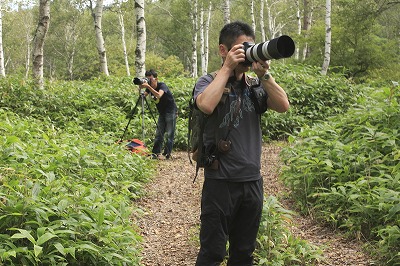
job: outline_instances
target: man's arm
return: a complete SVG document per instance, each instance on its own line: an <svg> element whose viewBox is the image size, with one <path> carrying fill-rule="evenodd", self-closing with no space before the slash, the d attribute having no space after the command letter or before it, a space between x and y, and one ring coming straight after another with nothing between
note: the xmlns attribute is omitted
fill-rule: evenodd
<svg viewBox="0 0 400 266"><path fill-rule="evenodd" d="M237 65L245 60L244 50L243 49L243 44L239 44L232 47L228 52L222 67L218 72L215 78L203 92L197 96L196 100L196 104L201 111L206 114L211 114L214 110L218 104L221 98L225 88L225 86L230 76L233 72ZM226 47L220 47L223 51Z"/></svg>
<svg viewBox="0 0 400 266"><path fill-rule="evenodd" d="M144 83L140 85L140 88L144 88L149 90L157 99L159 99L163 96L164 92L164 90L160 89L158 92L151 87L148 83ZM145 96L149 95L147 94L149 93L145 92Z"/></svg>
<svg viewBox="0 0 400 266"><path fill-rule="evenodd" d="M267 77L266 74L268 73L269 65L267 62L259 63L261 62L254 62L252 66L253 70L259 78L264 89L268 95L267 104L268 108L281 113L286 112L289 108L290 105L288 99L287 95L283 88L277 83L273 77L269 75Z"/></svg>

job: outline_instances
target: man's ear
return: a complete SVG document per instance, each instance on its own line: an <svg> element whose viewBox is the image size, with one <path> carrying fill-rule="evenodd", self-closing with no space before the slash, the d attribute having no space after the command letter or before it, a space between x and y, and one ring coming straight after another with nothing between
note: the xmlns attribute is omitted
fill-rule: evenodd
<svg viewBox="0 0 400 266"><path fill-rule="evenodd" d="M219 47L219 53L221 57L226 57L229 51L225 45L224 44L220 44Z"/></svg>

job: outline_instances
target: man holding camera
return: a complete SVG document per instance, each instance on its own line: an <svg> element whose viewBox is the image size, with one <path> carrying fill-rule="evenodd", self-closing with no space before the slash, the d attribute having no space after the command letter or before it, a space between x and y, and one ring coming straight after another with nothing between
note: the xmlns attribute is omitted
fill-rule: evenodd
<svg viewBox="0 0 400 266"><path fill-rule="evenodd" d="M242 266L253 265L253 253L255 249L256 239L261 217L263 201L263 182L260 171L261 165L260 160L261 156L262 140L260 121L260 112L256 113L255 102L251 98L251 88L260 86L267 95L264 102L268 108L278 112L286 112L290 106L286 93L268 72L269 66L268 62L262 60L249 63L245 53L244 43L253 43L255 39L254 31L250 26L242 22L233 22L224 26L220 33L219 42L219 53L223 62L222 66L216 73L215 77L208 75L199 78L196 84L194 94L196 106L204 113L208 115L203 136L203 148L206 165L204 169L205 180L203 186L201 206L200 250L196 262L196 266L203 266L220 265L226 254L226 244L229 240L229 251L228 266L238 265ZM257 77L251 78L245 74L251 67Z"/></svg>
<svg viewBox="0 0 400 266"><path fill-rule="evenodd" d="M161 152L163 145L165 132L167 135L167 141L164 147L162 155L164 155L166 159L170 159L173 146L174 142L174 138L176 126L177 108L174 98L171 92L166 84L158 81L158 77L157 72L152 69L145 72L146 79L143 79L143 81L139 87L145 89L144 95L146 96L150 94L155 101L156 105L159 115L157 125L156 134L152 151L152 158L157 159L161 159Z"/></svg>

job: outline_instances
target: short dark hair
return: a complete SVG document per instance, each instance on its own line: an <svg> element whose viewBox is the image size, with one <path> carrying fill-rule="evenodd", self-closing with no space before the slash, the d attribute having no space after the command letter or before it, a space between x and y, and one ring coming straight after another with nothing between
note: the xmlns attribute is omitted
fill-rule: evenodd
<svg viewBox="0 0 400 266"><path fill-rule="evenodd" d="M154 76L152 77L157 78L157 72L153 69L149 69L151 70L147 70L145 73L145 76Z"/></svg>
<svg viewBox="0 0 400 266"><path fill-rule="evenodd" d="M220 32L219 40L219 44L225 44L229 49L239 36L245 35L251 37L255 40L255 35L254 31L251 27L251 26L243 22L239 21L234 21L236 22L229 23L224 26Z"/></svg>

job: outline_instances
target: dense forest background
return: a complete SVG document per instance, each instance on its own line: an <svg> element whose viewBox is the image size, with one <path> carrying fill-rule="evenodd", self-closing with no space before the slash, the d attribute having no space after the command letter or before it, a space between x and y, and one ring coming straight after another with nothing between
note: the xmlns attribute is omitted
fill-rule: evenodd
<svg viewBox="0 0 400 266"><path fill-rule="evenodd" d="M279 63L302 63L314 66L323 66L326 27L326 1L318 0L291 1L287 0L257 0L251 1L223 0L152 0L146 1L144 6L146 27L146 68L156 68L162 76L197 76L202 74L201 57L206 53L208 63L206 71L212 71L219 67L220 61L217 48L219 31L228 18L230 21L241 20L253 25L256 31L257 41L268 40L283 34L288 35L294 39L297 49L295 55L289 59L279 60ZM385 0L339 0L332 2L331 13L331 31L332 35L329 72L340 72L357 81L378 80L399 80L400 66L400 6L397 1ZM48 79L64 79L68 80L87 79L101 75L92 11L97 1L83 0L55 0L50 2L50 22L44 45L44 77ZM38 1L10 1L1 3L2 32L4 55L5 75L19 75L28 77L31 71L32 43L38 22ZM136 75L134 66L137 37L137 27L135 17L135 9L138 3L132 0L119 1L105 1L102 13L102 29L105 51L107 55L109 75L119 76ZM206 39L201 37L202 31L206 31ZM197 56L193 56L194 50Z"/></svg>

